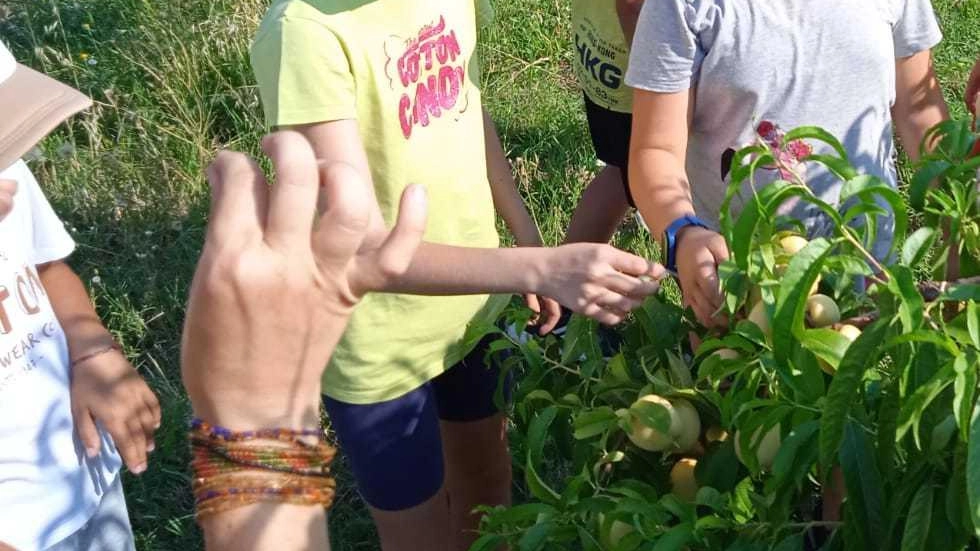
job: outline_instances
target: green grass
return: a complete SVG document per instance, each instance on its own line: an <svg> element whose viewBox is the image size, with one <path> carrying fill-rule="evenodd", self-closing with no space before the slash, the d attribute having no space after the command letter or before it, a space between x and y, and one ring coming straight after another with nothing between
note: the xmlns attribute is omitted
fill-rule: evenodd
<svg viewBox="0 0 980 551"><path fill-rule="evenodd" d="M0 4L0 34L21 60L91 94L98 105L55 133L34 154L33 168L80 246L71 263L90 285L100 312L161 398L166 413L151 467L144 476L124 479L140 550L199 549L201 538L193 522L183 424L190 412L179 381L179 338L187 287L202 240L207 198L202 171L218 147L230 147L255 153L262 130L261 111L247 60L247 45L266 3L253 0L174 0L166 3L143 0L13 0ZM580 95L571 73L572 50L568 28L569 2L562 0L496 0L498 20L484 42L485 95L515 167L519 186L549 243L559 242L579 194L595 168L580 104ZM967 72L980 51L980 2L935 0L947 38L935 54L941 77L955 114L964 113L957 95L963 88ZM334 550L377 550L372 525L341 460L338 471L342 490L331 516ZM646 235L633 224L626 224L615 240L619 246L652 255Z"/></svg>

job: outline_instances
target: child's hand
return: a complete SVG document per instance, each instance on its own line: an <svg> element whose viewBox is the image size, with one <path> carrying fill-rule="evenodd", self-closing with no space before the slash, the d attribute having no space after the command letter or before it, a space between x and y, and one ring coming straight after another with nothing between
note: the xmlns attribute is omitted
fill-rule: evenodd
<svg viewBox="0 0 980 551"><path fill-rule="evenodd" d="M122 353L115 349L73 365L71 376L71 396L73 416L78 433L89 457L96 457L100 451L100 438L95 422L101 423L111 436L130 472L139 475L147 469L147 453L152 452L155 446L153 436L156 429L160 426L161 414L157 398Z"/></svg>
<svg viewBox="0 0 980 551"><path fill-rule="evenodd" d="M640 305L645 298L659 291L659 281L665 274L664 268L639 257L622 251L608 245L577 243L546 250L542 263L537 266L540 284L536 286L540 294L552 297L574 311L609 325L620 323L628 313Z"/></svg>
<svg viewBox="0 0 980 551"><path fill-rule="evenodd" d="M13 207L13 199L17 189L17 185L16 181L10 180L0 180L0 220L3 220Z"/></svg>
<svg viewBox="0 0 980 551"><path fill-rule="evenodd" d="M702 324L706 327L720 326L727 323L724 317L717 314L722 305L723 301L717 269L720 264L729 258L728 249L723 237L719 234L709 230L695 226L687 226L678 234L676 248L676 264L685 306L690 306Z"/></svg>
<svg viewBox="0 0 980 551"><path fill-rule="evenodd" d="M528 294L524 297L527 305L535 314L535 318L531 320L538 329L539 335L544 336L551 332L559 322L561 317L561 307L559 303L553 299L544 296L540 296L533 294Z"/></svg>

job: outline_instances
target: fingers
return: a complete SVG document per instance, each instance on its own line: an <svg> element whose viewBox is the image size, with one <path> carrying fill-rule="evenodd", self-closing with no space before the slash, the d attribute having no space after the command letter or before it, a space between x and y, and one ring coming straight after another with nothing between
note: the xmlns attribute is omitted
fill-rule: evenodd
<svg viewBox="0 0 980 551"><path fill-rule="evenodd" d="M539 300L536 294L527 294L524 298L527 306L531 311L537 315L541 313L541 308Z"/></svg>
<svg viewBox="0 0 980 551"><path fill-rule="evenodd" d="M13 180L0 180L0 221L13 209L13 199L17 189L17 182Z"/></svg>
<svg viewBox="0 0 980 551"><path fill-rule="evenodd" d="M320 171L313 150L307 139L297 132L284 131L271 134L263 139L262 148L272 161L277 179L271 190L270 195L265 237L270 244L292 248L309 246L309 236L313 228L318 196L320 188Z"/></svg>
<svg viewBox="0 0 980 551"><path fill-rule="evenodd" d="M144 401L139 416L140 423L142 428L146 443L146 451L151 452L155 450L155 442L154 435L156 430L160 425L160 411L158 402L155 396L150 393L149 397L144 397Z"/></svg>
<svg viewBox="0 0 980 551"><path fill-rule="evenodd" d="M132 419L125 422L107 427L118 449L123 460L130 472L137 475L142 474L147 469L147 443L142 424L139 419Z"/></svg>
<svg viewBox="0 0 980 551"><path fill-rule="evenodd" d="M610 310L604 308L597 303L591 303L583 309L581 313L606 325L616 325L622 322L625 318L625 314L622 312L617 312Z"/></svg>
<svg viewBox="0 0 980 551"><path fill-rule="evenodd" d="M620 272L637 277L645 276L658 281L666 275L666 271L662 265L655 263L643 258L617 249L614 249L609 263Z"/></svg>
<svg viewBox="0 0 980 551"><path fill-rule="evenodd" d="M968 82L965 97L967 106L970 112L976 115L979 108L980 110L980 61L979 59L974 67Z"/></svg>
<svg viewBox="0 0 980 551"><path fill-rule="evenodd" d="M75 426L80 440L84 446L87 457L93 458L99 455L101 446L101 439L95 422L88 410L84 409L73 411Z"/></svg>
<svg viewBox="0 0 980 551"><path fill-rule="evenodd" d="M546 297L541 298L541 312L538 327L539 334L543 336L553 331L561 319L562 313L560 304L556 301Z"/></svg>
<svg viewBox="0 0 980 551"><path fill-rule="evenodd" d="M369 227L370 219L371 195L360 175L352 166L342 163L333 163L320 166L319 171L322 188L323 210L313 236L313 245L317 260L321 265L334 269L338 269L346 265L357 252Z"/></svg>
<svg viewBox="0 0 980 551"><path fill-rule="evenodd" d="M638 278L616 272L609 275L602 280L602 284L607 288L619 294L640 299L659 293L660 283L659 279L653 279L649 277Z"/></svg>
<svg viewBox="0 0 980 551"><path fill-rule="evenodd" d="M212 192L211 211L208 226L209 240L223 245L233 241L257 238L262 235L268 195L267 184L260 168L255 162L243 154L222 150L208 167L207 176Z"/></svg>
<svg viewBox="0 0 980 551"><path fill-rule="evenodd" d="M398 277L406 272L423 238L427 221L428 207L426 191L421 185L411 185L405 189L401 198L398 218L394 227L389 234L379 252L379 264L386 277Z"/></svg>

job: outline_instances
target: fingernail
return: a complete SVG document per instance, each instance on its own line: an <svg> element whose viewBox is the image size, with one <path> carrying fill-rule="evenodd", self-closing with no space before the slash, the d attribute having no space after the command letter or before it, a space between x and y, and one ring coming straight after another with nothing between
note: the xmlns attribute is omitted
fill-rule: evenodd
<svg viewBox="0 0 980 551"><path fill-rule="evenodd" d="M152 442L148 444L147 448L147 452L150 453L154 451L155 449L155 442Z"/></svg>
<svg viewBox="0 0 980 551"><path fill-rule="evenodd" d="M135 475L140 475L146 471L147 467L146 463L144 463L132 469L131 468L131 473Z"/></svg>
<svg viewBox="0 0 980 551"><path fill-rule="evenodd" d="M94 458L98 456L99 454L99 450L95 448L89 447L87 448L86 449L86 454L88 458Z"/></svg>

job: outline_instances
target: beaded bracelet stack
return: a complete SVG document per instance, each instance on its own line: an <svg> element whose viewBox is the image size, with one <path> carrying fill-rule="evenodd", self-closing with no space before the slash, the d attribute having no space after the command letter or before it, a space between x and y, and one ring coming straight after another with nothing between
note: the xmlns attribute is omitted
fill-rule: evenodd
<svg viewBox="0 0 980 551"><path fill-rule="evenodd" d="M308 430L270 429L236 432L195 419L191 423L189 438L192 452L193 488L198 519L229 510L261 502L277 502L304 505L330 507L335 493L335 481L330 475L330 466L336 451L324 441L322 431L315 429Z"/></svg>

